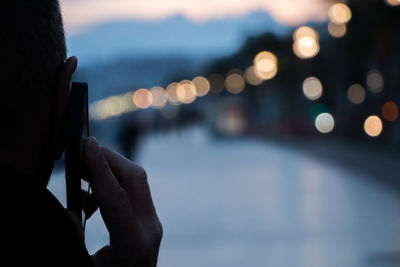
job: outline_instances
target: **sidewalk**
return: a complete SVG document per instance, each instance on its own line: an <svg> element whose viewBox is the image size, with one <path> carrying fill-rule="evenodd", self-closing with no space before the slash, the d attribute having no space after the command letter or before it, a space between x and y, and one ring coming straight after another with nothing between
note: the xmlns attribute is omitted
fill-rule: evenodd
<svg viewBox="0 0 400 267"><path fill-rule="evenodd" d="M139 162L147 171L154 201L164 228L164 237L161 248L159 266L164 267L240 267L246 266L317 267L354 267L379 266L400 249L400 196L394 191L373 183L375 174L372 170L376 169L394 176L397 160L377 159L359 150L354 156L338 144L326 144L322 146L317 143L284 144L262 140L246 139L214 141L203 128L192 128L179 133L172 132L165 135L152 135L145 139L140 149ZM108 242L107 232L97 212L94 217L88 221L86 235L88 249L92 253ZM64 180L60 173L54 177L51 187L60 193L60 181ZM361 171L354 166L365 166ZM357 163L350 162L352 158L356 159ZM345 164L352 164L350 169Z"/></svg>

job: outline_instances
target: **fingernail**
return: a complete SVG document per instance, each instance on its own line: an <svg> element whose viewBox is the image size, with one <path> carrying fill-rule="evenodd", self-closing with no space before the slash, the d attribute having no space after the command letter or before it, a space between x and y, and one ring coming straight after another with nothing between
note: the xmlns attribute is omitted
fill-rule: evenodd
<svg viewBox="0 0 400 267"><path fill-rule="evenodd" d="M100 151L100 149L98 145L97 140L93 137L89 136L85 141L85 151L88 156L94 157L98 155Z"/></svg>

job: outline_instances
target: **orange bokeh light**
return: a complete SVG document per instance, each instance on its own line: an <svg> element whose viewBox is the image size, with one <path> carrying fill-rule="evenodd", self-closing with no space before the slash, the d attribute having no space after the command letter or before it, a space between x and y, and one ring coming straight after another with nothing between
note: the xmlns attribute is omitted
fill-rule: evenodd
<svg viewBox="0 0 400 267"><path fill-rule="evenodd" d="M329 22L328 27L328 31L330 34L332 36L336 38L340 38L344 36L345 35L347 31L347 27L346 24L342 23L343 24L338 24L331 22Z"/></svg>
<svg viewBox="0 0 400 267"><path fill-rule="evenodd" d="M278 60L276 56L272 53L268 51L263 51L259 53L258 53L254 59L254 72L256 76L260 79L267 80L271 79L277 74L278 68Z"/></svg>
<svg viewBox="0 0 400 267"><path fill-rule="evenodd" d="M329 10L329 17L331 21L337 24L341 24L349 22L352 17L352 13L350 9L346 4L342 3L336 3L331 6Z"/></svg>
<svg viewBox="0 0 400 267"><path fill-rule="evenodd" d="M210 83L205 77L199 76L197 77L195 77L192 81L195 86L197 96L201 97L207 95L210 90Z"/></svg>
<svg viewBox="0 0 400 267"><path fill-rule="evenodd" d="M251 66L246 69L245 74L246 81L250 84L254 86L257 86L261 84L264 80L261 78L257 76L256 71L254 67L255 66Z"/></svg>
<svg viewBox="0 0 400 267"><path fill-rule="evenodd" d="M400 5L400 1L398 0L385 0L386 3L391 6L399 6Z"/></svg>
<svg viewBox="0 0 400 267"><path fill-rule="evenodd" d="M196 88L193 82L188 80L183 80L177 85L176 90L176 94L180 102L184 103L185 104L189 104L193 102L196 98L197 96L196 92Z"/></svg>
<svg viewBox="0 0 400 267"><path fill-rule="evenodd" d="M145 109L151 106L153 102L153 96L151 92L149 90L142 88L143 89L138 89L133 95L133 101L134 103L138 108Z"/></svg>
<svg viewBox="0 0 400 267"><path fill-rule="evenodd" d="M395 121L398 117L399 113L399 110L397 104L392 101L389 101L385 103L382 108L382 115L385 119L386 120L391 122Z"/></svg>
<svg viewBox="0 0 400 267"><path fill-rule="evenodd" d="M378 116L374 115L373 116L369 116L366 120L364 124L364 129L367 134L372 137L376 137L380 135L383 129L383 125L381 120Z"/></svg>
<svg viewBox="0 0 400 267"><path fill-rule="evenodd" d="M152 106L153 107L157 109L161 109L162 108L166 105L167 101L167 97L165 91L162 87L156 86L157 87L153 87L150 91L152 95L153 99Z"/></svg>
<svg viewBox="0 0 400 267"><path fill-rule="evenodd" d="M302 26L297 29L293 34L293 41L294 39L293 49L294 53L300 58L304 59L311 58L315 56L319 53L320 49L319 42L319 36L317 32L313 28L306 26Z"/></svg>
<svg viewBox="0 0 400 267"><path fill-rule="evenodd" d="M166 94L168 102L173 105L179 105L180 103L180 102L178 98L176 90L177 88L178 83L177 82L173 82L169 84L166 89Z"/></svg>
<svg viewBox="0 0 400 267"><path fill-rule="evenodd" d="M238 94L244 90L245 86L245 81L242 75L238 73L233 73L229 75L228 75L225 81L225 86L228 92L232 93L233 94Z"/></svg>

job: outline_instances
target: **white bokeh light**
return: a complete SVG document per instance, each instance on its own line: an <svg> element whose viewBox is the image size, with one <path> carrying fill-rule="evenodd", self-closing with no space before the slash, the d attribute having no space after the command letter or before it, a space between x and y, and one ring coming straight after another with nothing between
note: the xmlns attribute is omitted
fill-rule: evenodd
<svg viewBox="0 0 400 267"><path fill-rule="evenodd" d="M320 113L315 120L315 125L318 131L322 133L328 133L332 131L334 127L334 119L332 115L328 113Z"/></svg>

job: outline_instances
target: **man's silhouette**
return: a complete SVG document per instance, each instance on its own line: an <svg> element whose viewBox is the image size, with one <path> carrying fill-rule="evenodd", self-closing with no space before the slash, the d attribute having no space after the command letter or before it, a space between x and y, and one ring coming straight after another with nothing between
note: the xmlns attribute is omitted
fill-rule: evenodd
<svg viewBox="0 0 400 267"><path fill-rule="evenodd" d="M139 166L110 150L99 146L94 138L88 138L85 142L84 154L89 181L92 185L95 203L99 206L102 216L110 234L110 245L103 248L93 256L89 256L85 246L81 229L74 222L74 218L46 188L55 160L59 158L63 151L63 132L69 97L69 87L72 76L77 66L77 59L73 57L66 59L65 39L58 0L39 0L35 1L13 0L2 2L0 21L0 49L2 56L0 63L0 86L1 90L0 105L1 122L0 141L1 204L2 236L2 261L11 266L155 266L162 234L162 229L153 205L145 171Z"/></svg>

